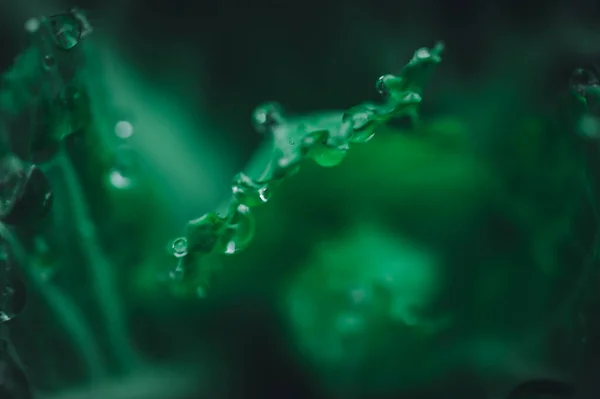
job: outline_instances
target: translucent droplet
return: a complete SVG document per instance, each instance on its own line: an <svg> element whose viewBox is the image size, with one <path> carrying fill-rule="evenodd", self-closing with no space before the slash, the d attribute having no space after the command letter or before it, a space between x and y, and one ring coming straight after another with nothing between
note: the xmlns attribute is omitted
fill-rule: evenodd
<svg viewBox="0 0 600 399"><path fill-rule="evenodd" d="M342 162L346 155L347 151L343 149L332 148L325 146L321 146L314 149L310 152L310 157L319 165L323 167L333 167L338 165Z"/></svg>
<svg viewBox="0 0 600 399"><path fill-rule="evenodd" d="M173 242L171 247L173 255L178 258L185 256L188 254L188 247L187 238L183 237L176 238Z"/></svg>
<svg viewBox="0 0 600 399"><path fill-rule="evenodd" d="M388 79L393 75L383 75L378 78L378 79L376 83L376 89L380 95L384 96L385 97L389 95L389 89L386 83L386 79Z"/></svg>
<svg viewBox="0 0 600 399"><path fill-rule="evenodd" d="M56 66L56 62L55 58L51 55L46 55L43 59L43 65L45 69L49 70L55 67Z"/></svg>
<svg viewBox="0 0 600 399"><path fill-rule="evenodd" d="M187 225L187 237L188 251L193 252L199 251L208 253L213 250L220 236L221 232L225 225L225 220L213 212L210 212L197 219L189 221Z"/></svg>
<svg viewBox="0 0 600 399"><path fill-rule="evenodd" d="M45 22L49 25L53 34L53 39L58 48L64 50L69 50L76 46L79 42L82 34L81 25L73 15L69 14L63 14L47 18Z"/></svg>
<svg viewBox="0 0 600 399"><path fill-rule="evenodd" d="M3 289L2 296L0 300L0 323L7 322L20 314L24 309L26 302L26 288L22 281L18 280L13 280L10 285L6 285Z"/></svg>
<svg viewBox="0 0 600 399"><path fill-rule="evenodd" d="M49 183L42 171L35 165L25 166L18 158L11 154L0 160L0 219L4 222L12 225L23 224L38 221L45 216L49 212L52 202L53 197L51 188Z"/></svg>
<svg viewBox="0 0 600 399"><path fill-rule="evenodd" d="M318 131L315 131L308 133L304 136L302 144L302 148L304 153L308 153L311 149L316 148L320 146L325 145L327 138L327 131L322 130Z"/></svg>
<svg viewBox="0 0 600 399"><path fill-rule="evenodd" d="M243 204L241 204L235 208L234 213L224 234L223 253L227 255L231 255L247 248L254 236L255 224L254 216L253 216L249 207Z"/></svg>
<svg viewBox="0 0 600 399"><path fill-rule="evenodd" d="M116 123L115 128L115 133L118 137L122 139L126 139L132 136L134 132L134 130L133 125L129 122L124 120Z"/></svg>
<svg viewBox="0 0 600 399"><path fill-rule="evenodd" d="M279 104L275 102L269 102L259 105L254 111L252 117L252 122L256 131L263 134L284 122L284 114L283 107Z"/></svg>
<svg viewBox="0 0 600 399"><path fill-rule="evenodd" d="M365 107L358 106L349 110L344 114L343 121L346 123L350 123L351 131L350 142L355 143L365 143L371 140L374 136L377 125L374 111Z"/></svg>
<svg viewBox="0 0 600 399"><path fill-rule="evenodd" d="M243 173L240 173L234 177L232 188L233 197L236 198L238 202L251 207L267 202L271 197L271 191L270 191L267 183L258 183Z"/></svg>

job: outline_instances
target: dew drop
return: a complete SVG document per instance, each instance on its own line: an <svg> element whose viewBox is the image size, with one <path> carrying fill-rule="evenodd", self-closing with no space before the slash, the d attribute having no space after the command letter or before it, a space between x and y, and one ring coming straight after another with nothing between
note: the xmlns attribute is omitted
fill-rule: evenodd
<svg viewBox="0 0 600 399"><path fill-rule="evenodd" d="M0 324L13 319L23 311L26 303L26 287L20 278L14 275L14 265L11 264L12 260L10 254L8 245L3 242L0 245L0 306Z"/></svg>
<svg viewBox="0 0 600 399"><path fill-rule="evenodd" d="M46 55L43 59L43 67L47 70L49 70L55 67L56 63L56 62L55 58L51 55Z"/></svg>
<svg viewBox="0 0 600 399"><path fill-rule="evenodd" d="M223 253L227 255L232 255L247 248L254 236L255 224L254 217L249 207L243 204L241 204L235 208L234 213L224 234Z"/></svg>
<svg viewBox="0 0 600 399"><path fill-rule="evenodd" d="M240 173L233 178L232 191L234 197L238 202L251 207L268 202L271 197L271 192L267 183L258 183L243 173Z"/></svg>
<svg viewBox="0 0 600 399"><path fill-rule="evenodd" d="M342 162L346 155L347 151L344 149L333 148L325 146L321 146L321 147L313 149L310 154L311 158L319 165L323 167L334 167L338 165Z"/></svg>
<svg viewBox="0 0 600 399"><path fill-rule="evenodd" d="M19 280L15 280L10 285L3 288L2 296L0 300L0 323L7 322L22 313L26 303L26 289L24 283Z"/></svg>
<svg viewBox="0 0 600 399"><path fill-rule="evenodd" d="M375 134L375 129L377 125L374 111L362 106L358 106L351 109L346 112L343 117L343 122L350 123L352 133L349 139L350 142L355 143L365 143L371 140Z"/></svg>
<svg viewBox="0 0 600 399"><path fill-rule="evenodd" d="M260 105L255 109L252 115L252 123L256 131L262 134L266 133L284 122L284 114L283 107L279 103L273 102L269 102Z"/></svg>
<svg viewBox="0 0 600 399"><path fill-rule="evenodd" d="M379 77L376 83L376 89L379 94L385 97L385 96L389 95L389 89L386 83L386 79L387 79L392 75L384 75Z"/></svg>
<svg viewBox="0 0 600 399"><path fill-rule="evenodd" d="M172 252L175 257L180 258L187 255L188 253L188 249L187 238L183 237L179 237L173 241L172 246L171 245Z"/></svg>
<svg viewBox="0 0 600 399"><path fill-rule="evenodd" d="M47 215L51 207L53 196L51 187L45 175L37 166L33 165L25 166L18 158L11 154L7 154L0 162L0 219L4 222L11 225L24 224L38 221Z"/></svg>
<svg viewBox="0 0 600 399"><path fill-rule="evenodd" d="M62 50L69 50L76 46L79 42L82 34L81 25L72 14L62 14L47 19L51 27L55 44Z"/></svg>

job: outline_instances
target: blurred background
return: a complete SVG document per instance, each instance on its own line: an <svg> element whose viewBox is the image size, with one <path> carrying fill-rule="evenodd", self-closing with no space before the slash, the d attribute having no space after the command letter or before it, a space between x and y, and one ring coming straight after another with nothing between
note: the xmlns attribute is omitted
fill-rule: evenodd
<svg viewBox="0 0 600 399"><path fill-rule="evenodd" d="M25 23L30 17L57 14L76 6L86 10L95 30L87 42L84 86L93 110L91 124L62 142L72 169L57 161L43 166L55 193L51 214L36 226L17 231L31 261L24 278L28 300L23 312L3 325L10 337L2 384L27 385L42 399L108 398L178 399L183 398L503 398L517 384L536 377L572 382L592 391L600 345L597 298L596 148L594 137L582 137L569 114L569 80L572 70L600 61L600 7L593 1L560 2L394 1L215 2L205 1L61 1L0 0L0 67L7 72L27 46ZM219 208L231 196L231 178L251 162L265 163L269 156L249 119L256 105L278 100L288 112L302 116L321 110L342 110L364 101L378 101L375 82L381 74L398 72L417 48L431 45L442 39L447 49L423 95L422 124L411 130L400 122L383 129L370 143L352 149L340 167L324 169L310 163L276 189L272 200L256 209L256 236L247 251L227 257L216 255L207 260L215 270L207 297L172 292L159 277L170 265L166 252L168 241L182 234L186 221Z"/></svg>

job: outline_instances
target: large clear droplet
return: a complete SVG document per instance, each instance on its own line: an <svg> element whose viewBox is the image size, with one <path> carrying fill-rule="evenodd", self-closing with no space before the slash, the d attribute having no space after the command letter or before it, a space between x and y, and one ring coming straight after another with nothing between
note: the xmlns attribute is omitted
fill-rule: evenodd
<svg viewBox="0 0 600 399"><path fill-rule="evenodd" d="M187 238L183 237L179 237L173 241L172 246L171 244L172 253L175 257L180 258L187 255L188 253L188 247Z"/></svg>
<svg viewBox="0 0 600 399"><path fill-rule="evenodd" d="M362 106L358 106L349 110L344 114L343 121L345 123L349 123L351 128L352 133L349 140L353 143L365 143L371 140L374 136L377 125L374 111L368 108Z"/></svg>
<svg viewBox="0 0 600 399"><path fill-rule="evenodd" d="M309 153L310 157L314 160L314 162L323 167L333 167L338 165L342 162L346 155L347 151L344 149L333 148L326 146L321 146L314 149Z"/></svg>
<svg viewBox="0 0 600 399"><path fill-rule="evenodd" d="M232 191L234 198L240 203L252 207L267 202L271 197L271 192L267 183L258 183L243 173L239 173L233 180Z"/></svg>
<svg viewBox="0 0 600 399"><path fill-rule="evenodd" d="M0 300L0 323L9 321L21 313L25 307L26 299L26 288L22 281L16 280L3 288L2 296Z"/></svg>
<svg viewBox="0 0 600 399"><path fill-rule="evenodd" d="M249 207L243 204L241 204L236 207L224 234L223 253L227 255L232 255L247 248L254 236L255 226L255 222L254 217Z"/></svg>
<svg viewBox="0 0 600 399"><path fill-rule="evenodd" d="M73 15L69 14L64 14L47 18L45 21L50 27L53 34L53 39L58 47L63 50L70 50L78 44L80 40L82 32L81 25Z"/></svg>

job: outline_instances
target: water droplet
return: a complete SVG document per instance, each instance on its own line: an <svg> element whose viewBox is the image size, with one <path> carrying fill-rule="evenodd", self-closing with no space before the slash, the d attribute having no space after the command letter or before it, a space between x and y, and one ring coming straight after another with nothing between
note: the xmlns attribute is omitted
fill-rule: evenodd
<svg viewBox="0 0 600 399"><path fill-rule="evenodd" d="M345 149L333 148L325 146L321 146L314 149L309 153L311 158L319 165L323 167L333 167L338 165L342 162L345 157L347 152Z"/></svg>
<svg viewBox="0 0 600 399"><path fill-rule="evenodd" d="M384 75L379 77L376 83L376 89L380 95L384 96L385 97L389 95L389 89L387 85L386 84L386 79L387 79L392 75Z"/></svg>
<svg viewBox="0 0 600 399"><path fill-rule="evenodd" d="M227 255L231 255L247 248L254 236L255 224L254 216L253 216L249 207L243 204L241 204L236 207L224 234L223 253Z"/></svg>
<svg viewBox="0 0 600 399"><path fill-rule="evenodd" d="M69 50L76 46L79 42L82 34L81 25L73 15L69 14L63 14L47 18L46 21L48 22L53 34L53 39L58 48L65 50Z"/></svg>
<svg viewBox="0 0 600 399"><path fill-rule="evenodd" d="M133 125L129 122L124 120L116 123L115 128L115 133L118 137L122 139L126 139L132 136L134 132L134 130Z"/></svg>
<svg viewBox="0 0 600 399"><path fill-rule="evenodd" d="M303 139L302 146L304 153L307 153L312 149L325 144L327 139L327 131L321 130L319 131L314 131L306 134Z"/></svg>
<svg viewBox="0 0 600 399"><path fill-rule="evenodd" d="M194 252L198 251L207 253L213 250L217 242L221 232L225 224L225 220L221 218L214 212L210 212L197 219L189 221L187 227L187 237L188 251Z"/></svg>
<svg viewBox="0 0 600 399"><path fill-rule="evenodd" d="M270 102L259 105L254 111L252 117L252 122L256 131L263 134L284 122L284 111L282 106L275 102Z"/></svg>
<svg viewBox="0 0 600 399"><path fill-rule="evenodd" d="M48 70L53 68L56 66L56 62L55 58L51 55L46 55L43 59L43 64L44 68Z"/></svg>
<svg viewBox="0 0 600 399"><path fill-rule="evenodd" d="M26 288L22 281L18 280L13 280L10 285L8 285L3 288L2 295L0 299L0 323L7 322L20 314L24 309L26 302Z"/></svg>
<svg viewBox="0 0 600 399"><path fill-rule="evenodd" d="M185 256L188 254L188 249L187 238L184 237L180 237L176 239L173 242L171 247L173 255L178 258Z"/></svg>
<svg viewBox="0 0 600 399"><path fill-rule="evenodd" d="M362 106L357 106L347 111L344 115L343 122L351 124L351 131L350 142L355 143L365 143L371 140L374 136L377 125L374 111Z"/></svg>
<svg viewBox="0 0 600 399"><path fill-rule="evenodd" d="M0 218L4 222L11 225L24 224L37 221L45 216L49 212L52 202L53 197L51 188L49 183L42 171L37 166L33 165L25 166L18 158L11 154L0 160Z"/></svg>
<svg viewBox="0 0 600 399"><path fill-rule="evenodd" d="M267 183L258 183L243 173L239 173L233 180L232 189L233 196L237 199L238 202L251 207L267 202L271 197L271 191L270 191Z"/></svg>

